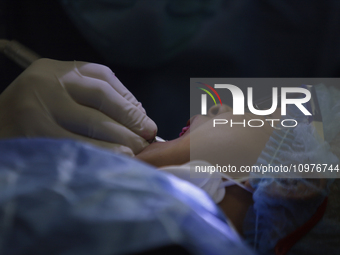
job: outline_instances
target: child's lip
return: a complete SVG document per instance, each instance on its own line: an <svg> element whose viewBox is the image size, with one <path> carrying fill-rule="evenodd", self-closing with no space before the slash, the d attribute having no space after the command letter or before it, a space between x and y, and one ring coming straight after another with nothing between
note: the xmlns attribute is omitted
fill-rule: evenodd
<svg viewBox="0 0 340 255"><path fill-rule="evenodd" d="M196 114L195 116L194 116L188 120L185 127L183 127L181 133L179 135L180 137L184 135L190 128L190 126L193 121L197 116Z"/></svg>
<svg viewBox="0 0 340 255"><path fill-rule="evenodd" d="M187 131L188 130L190 129L190 126L185 126L187 127L183 127L181 133L180 132L179 137L183 136Z"/></svg>

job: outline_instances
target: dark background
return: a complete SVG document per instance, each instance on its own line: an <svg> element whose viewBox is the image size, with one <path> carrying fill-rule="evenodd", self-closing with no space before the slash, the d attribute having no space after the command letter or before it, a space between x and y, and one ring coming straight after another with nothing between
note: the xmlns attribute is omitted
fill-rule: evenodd
<svg viewBox="0 0 340 255"><path fill-rule="evenodd" d="M123 83L143 104L148 114L158 124L160 136L166 139L176 138L190 116L189 87L190 77L340 77L340 1L322 0L281 0L224 0L217 12L205 20L201 30L192 40L186 49L172 58L152 68L137 68L115 65L97 53L76 28L58 1L34 0L30 1L8 0L0 0L0 38L14 39L22 43L44 57L61 60L75 60L92 62L108 65L116 74ZM23 70L0 55L0 91L4 90ZM266 90L263 94L272 93Z"/></svg>

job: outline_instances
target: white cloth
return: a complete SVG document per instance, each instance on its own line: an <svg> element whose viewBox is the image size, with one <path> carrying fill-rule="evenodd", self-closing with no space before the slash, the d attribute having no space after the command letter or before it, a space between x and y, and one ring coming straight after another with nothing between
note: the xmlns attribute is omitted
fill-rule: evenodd
<svg viewBox="0 0 340 255"><path fill-rule="evenodd" d="M196 165L205 166L210 166L209 162L203 161L191 161L183 165L176 166L169 166L160 168L161 170L172 174L179 178L187 181L207 192L216 204L217 203L221 202L224 197L225 193L225 187L221 184L223 183L222 178L220 174L216 172L211 173L209 172L195 172L195 174L190 174L190 168Z"/></svg>

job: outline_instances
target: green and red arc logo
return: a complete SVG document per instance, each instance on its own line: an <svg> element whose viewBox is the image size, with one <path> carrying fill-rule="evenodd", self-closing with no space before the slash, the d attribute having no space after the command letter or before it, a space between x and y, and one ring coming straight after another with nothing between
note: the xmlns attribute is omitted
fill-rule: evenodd
<svg viewBox="0 0 340 255"><path fill-rule="evenodd" d="M211 90L217 97L221 105L222 105L222 102L219 95L214 88L207 84L200 82L196 82L199 84L201 84L205 86ZM197 88L202 90L208 94L213 100L215 104L216 105L217 105L216 101L214 97L210 91L206 89L201 87L197 87Z"/></svg>

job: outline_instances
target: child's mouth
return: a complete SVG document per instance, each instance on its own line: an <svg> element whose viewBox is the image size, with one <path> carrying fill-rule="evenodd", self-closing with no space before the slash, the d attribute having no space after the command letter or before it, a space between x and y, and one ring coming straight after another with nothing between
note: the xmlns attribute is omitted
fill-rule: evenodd
<svg viewBox="0 0 340 255"><path fill-rule="evenodd" d="M188 130L190 129L190 121L191 123L190 118L187 122L186 127L183 127L181 133L180 132L179 137L183 136L187 131Z"/></svg>

